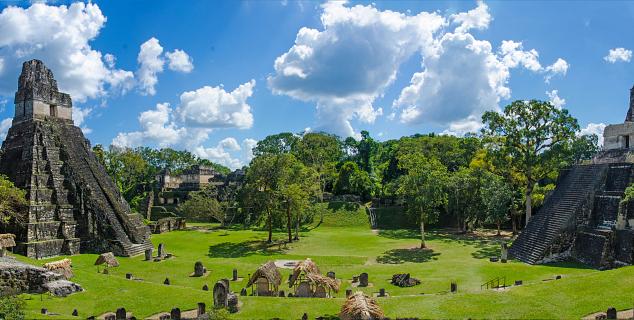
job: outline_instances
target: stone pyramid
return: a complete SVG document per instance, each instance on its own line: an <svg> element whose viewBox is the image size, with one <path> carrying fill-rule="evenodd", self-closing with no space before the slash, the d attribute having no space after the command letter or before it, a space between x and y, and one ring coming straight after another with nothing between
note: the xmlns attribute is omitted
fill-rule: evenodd
<svg viewBox="0 0 634 320"><path fill-rule="evenodd" d="M0 173L7 175L16 186L27 191L28 209L22 223L5 227L4 231L15 233L17 237L15 252L34 258L40 258L89 252L98 253L111 251L120 256L131 256L142 254L144 250L151 247L149 228L144 224L140 215L131 213L130 207L122 197L115 184L93 153L89 142L78 127L72 124L72 100L68 94L59 92L51 71L39 59L24 62L15 97L15 117L0 152Z"/></svg>

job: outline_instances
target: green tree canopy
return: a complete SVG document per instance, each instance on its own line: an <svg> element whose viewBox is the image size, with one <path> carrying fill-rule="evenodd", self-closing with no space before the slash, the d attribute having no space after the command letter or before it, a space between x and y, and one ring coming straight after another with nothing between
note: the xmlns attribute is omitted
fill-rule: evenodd
<svg viewBox="0 0 634 320"><path fill-rule="evenodd" d="M482 133L489 138L490 146L500 153L502 157L509 159L517 170L525 177L526 181L525 187L526 223L530 220L532 212L532 195L536 182L566 164L565 160L569 152L567 147L572 142L579 127L576 119L570 115L566 109L558 109L548 102L533 100L528 101L516 101L505 107L502 113L491 111L485 113L482 118L485 125Z"/></svg>
<svg viewBox="0 0 634 320"><path fill-rule="evenodd" d="M0 175L0 223L5 224L11 221L16 221L19 223L24 223L23 215L25 216L27 208L26 192L24 190L17 188L5 175Z"/></svg>

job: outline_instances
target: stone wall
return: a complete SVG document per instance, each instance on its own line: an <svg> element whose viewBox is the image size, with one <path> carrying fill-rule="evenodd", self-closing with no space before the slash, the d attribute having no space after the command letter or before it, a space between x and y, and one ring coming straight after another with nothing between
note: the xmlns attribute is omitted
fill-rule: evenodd
<svg viewBox="0 0 634 320"><path fill-rule="evenodd" d="M0 257L0 296L2 292L13 293L43 293L54 287L56 288L53 293L57 295L65 295L82 290L80 286L71 282L65 281L64 276L60 274L46 270L46 269L19 262L9 257ZM59 284L64 284L65 286L60 288Z"/></svg>

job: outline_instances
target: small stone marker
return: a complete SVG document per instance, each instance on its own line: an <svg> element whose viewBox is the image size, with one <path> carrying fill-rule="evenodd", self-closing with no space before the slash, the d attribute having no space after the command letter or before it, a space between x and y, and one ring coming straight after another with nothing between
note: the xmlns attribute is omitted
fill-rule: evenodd
<svg viewBox="0 0 634 320"><path fill-rule="evenodd" d="M169 278L167 278L164 280L164 284L166 285L170 285L170 281Z"/></svg>
<svg viewBox="0 0 634 320"><path fill-rule="evenodd" d="M293 293L291 292L289 292L287 296L288 297L290 298L293 297Z"/></svg>
<svg viewBox="0 0 634 320"><path fill-rule="evenodd" d="M507 243L502 243L501 246L501 250L500 259L503 260L507 260L508 258L508 247Z"/></svg>
<svg viewBox="0 0 634 320"><path fill-rule="evenodd" d="M457 284L456 282L452 282L451 285L451 292L453 293L457 292Z"/></svg>
<svg viewBox="0 0 634 320"><path fill-rule="evenodd" d="M285 293L282 289L281 291L280 289L279 294L278 296L281 297L285 297Z"/></svg>
<svg viewBox="0 0 634 320"><path fill-rule="evenodd" d="M368 274L364 272L359 275L359 287L367 287L369 283Z"/></svg>
<svg viewBox="0 0 634 320"><path fill-rule="evenodd" d="M126 320L127 318L127 313L125 308L121 307L116 310L116 320Z"/></svg>
<svg viewBox="0 0 634 320"><path fill-rule="evenodd" d="M490 262L498 262L499 259L496 257L490 257Z"/></svg>
<svg viewBox="0 0 634 320"><path fill-rule="evenodd" d="M562 276L561 275L557 275L555 279L558 280L562 278Z"/></svg>
<svg viewBox="0 0 634 320"><path fill-rule="evenodd" d="M201 302L200 301L197 305L197 316L200 317L205 314L206 310L206 306L205 303Z"/></svg>
<svg viewBox="0 0 634 320"><path fill-rule="evenodd" d="M233 269L232 276L232 281L237 281L238 279L238 271L237 269Z"/></svg>
<svg viewBox="0 0 634 320"><path fill-rule="evenodd" d="M240 294L242 296L247 296L247 290L246 288L242 288Z"/></svg>
<svg viewBox="0 0 634 320"><path fill-rule="evenodd" d="M41 314L42 314L46 315L48 312L49 311L45 308L42 308L41 310Z"/></svg>
<svg viewBox="0 0 634 320"><path fill-rule="evenodd" d="M205 291L209 291L208 285L206 283L204 286L203 284L202 290Z"/></svg>
<svg viewBox="0 0 634 320"><path fill-rule="evenodd" d="M226 308L228 305L228 301L229 289L227 285L226 285L224 281L221 280L215 283L213 290L213 297L214 307L217 308Z"/></svg>
<svg viewBox="0 0 634 320"><path fill-rule="evenodd" d="M335 272L331 271L330 270L327 274L327 278L328 277L332 279L335 279Z"/></svg>
<svg viewBox="0 0 634 320"><path fill-rule="evenodd" d="M126 279L132 279L132 273L126 273Z"/></svg>
<svg viewBox="0 0 634 320"><path fill-rule="evenodd" d="M77 317L78 315L78 310L76 309L74 309L72 313L72 317L73 316Z"/></svg>
<svg viewBox="0 0 634 320"><path fill-rule="evenodd" d="M165 250L164 245L163 243L159 243L158 248L158 257L162 257L165 255L164 248Z"/></svg>
<svg viewBox="0 0 634 320"><path fill-rule="evenodd" d="M195 263L194 270L194 276L196 277L200 277L204 275L205 273L205 268L200 260Z"/></svg>
<svg viewBox="0 0 634 320"><path fill-rule="evenodd" d="M523 283L523 281L521 280L515 280L515 285L518 286L522 285Z"/></svg>
<svg viewBox="0 0 634 320"><path fill-rule="evenodd" d="M179 308L173 308L170 313L170 316L172 320L180 320L181 318L181 312Z"/></svg>
<svg viewBox="0 0 634 320"><path fill-rule="evenodd" d="M350 297L352 294L352 290L350 289L346 289L346 298Z"/></svg>
<svg viewBox="0 0 634 320"><path fill-rule="evenodd" d="M86 319L88 320L95 320L95 316L91 316Z"/></svg>
<svg viewBox="0 0 634 320"><path fill-rule="evenodd" d="M152 260L153 248L149 248L151 249L146 249L145 252L145 261L147 261Z"/></svg>
<svg viewBox="0 0 634 320"><path fill-rule="evenodd" d="M308 320L308 316L307 313L304 313L301 319L304 320Z"/></svg>
<svg viewBox="0 0 634 320"><path fill-rule="evenodd" d="M609 308L608 308L606 313L607 317L607 319L617 319L617 312L616 308L612 307L611 307Z"/></svg>
<svg viewBox="0 0 634 320"><path fill-rule="evenodd" d="M229 295L227 301L227 307L229 312L231 313L235 313L239 311L239 302L238 297L236 294L232 293L230 294Z"/></svg>
<svg viewBox="0 0 634 320"><path fill-rule="evenodd" d="M383 288L382 287L379 291L379 295L377 296L381 297L385 297L385 289Z"/></svg>

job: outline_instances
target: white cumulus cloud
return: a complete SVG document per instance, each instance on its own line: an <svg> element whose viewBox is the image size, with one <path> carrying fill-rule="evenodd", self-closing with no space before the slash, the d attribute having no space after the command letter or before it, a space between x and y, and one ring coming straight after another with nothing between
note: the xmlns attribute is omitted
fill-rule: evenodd
<svg viewBox="0 0 634 320"><path fill-rule="evenodd" d="M165 62L161 56L163 51L163 47L160 44L158 39L152 37L141 45L137 60L139 64L139 68L137 71L137 76L141 92L146 95L153 95L156 93L155 86L158 82L158 78L157 74L163 71L163 67Z"/></svg>
<svg viewBox="0 0 634 320"><path fill-rule="evenodd" d="M184 51L179 49L173 50L175 51L165 53L168 60L168 66L170 70L186 73L192 72L194 65L193 67L193 62L191 57Z"/></svg>
<svg viewBox="0 0 634 320"><path fill-rule="evenodd" d="M301 28L297 34L294 45L285 53L279 56L274 63L275 73L268 78L268 84L274 93L286 95L299 100L315 102L317 107L317 130L325 130L349 137L355 133L350 122L354 119L371 124L383 111L379 108L374 108L373 103L396 78L397 70L404 61L421 48L432 46L433 36L446 22L444 18L435 13L423 12L414 16L392 11L381 11L372 6L357 5L349 8L344 2L328 2L322 6L323 10L321 17L322 29Z"/></svg>
<svg viewBox="0 0 634 320"><path fill-rule="evenodd" d="M558 90L550 90L552 91L547 91L546 94L549 98L549 100L553 106L559 109L560 109L565 105L566 101L565 99L561 98L558 94Z"/></svg>
<svg viewBox="0 0 634 320"><path fill-rule="evenodd" d="M603 134L606 127L606 124L602 123L589 123L588 125L580 130L579 135L589 135L593 134L597 135L599 139L598 140L599 145L602 146L603 144Z"/></svg>
<svg viewBox="0 0 634 320"><path fill-rule="evenodd" d="M128 88L133 80L131 72L117 69L109 65L107 58L99 51L92 48L89 42L96 38L106 22L106 18L97 4L77 2L67 6L52 6L42 3L35 3L27 8L9 6L0 12L0 64L0 94L9 95L15 91L17 78L21 70L22 62L33 58L42 60L54 73L61 90L70 93L77 102L106 95L110 89L120 90L120 87Z"/></svg>
<svg viewBox="0 0 634 320"><path fill-rule="evenodd" d="M227 92L221 87L212 87L206 86L197 90L186 92L181 95L180 103L174 110L169 103L158 103L155 108L141 112L138 118L140 130L120 133L112 140L112 145L119 147L135 147L145 145L156 145L160 147L169 147L188 150L199 156L222 164L234 169L240 167L244 164L242 159L249 161L252 156L251 149L254 145L255 139L245 139L242 144L245 148L245 155L236 155L244 149L234 138L223 139L216 147L205 147L204 145L212 131L222 128L231 128L246 129L252 127L253 119L247 100L252 94L256 81L252 80L241 85L232 92Z"/></svg>
<svg viewBox="0 0 634 320"><path fill-rule="evenodd" d="M180 104L177 111L181 122L188 126L195 127L215 128L228 127L234 127L242 129L247 129L252 127L253 123L253 116L251 112L250 107L247 103L247 99L252 96L256 81L252 80L229 92L225 91L223 87L215 87L205 86L194 91L187 91L180 95Z"/></svg>
<svg viewBox="0 0 634 320"><path fill-rule="evenodd" d="M613 63L620 62L630 62L630 61L632 57L632 51L621 47L618 48L610 49L608 55L603 58L606 61L613 64Z"/></svg>
<svg viewBox="0 0 634 320"><path fill-rule="evenodd" d="M511 69L522 68L544 76L546 82L556 75L565 75L569 67L567 62L559 57L552 65L542 66L537 49L524 50L522 42L504 41L497 51L490 42L478 39L468 32L488 28L493 19L486 4L480 0L474 9L444 17L438 13L421 12L415 15L378 9L373 5L349 5L345 2L328 2L322 6L321 29L301 28L292 47L276 59L274 65L275 72L267 80L272 92L316 104L317 128L344 136L355 136L353 121L371 123L385 111L374 105L376 99L382 97L389 86L393 84L402 62L420 54L422 70L411 75L410 83L392 103L393 111L387 113L388 120L398 117L403 122L411 124L426 122L448 126L451 133L474 129L484 110L499 110L499 100L510 98L511 91L508 85Z"/></svg>
<svg viewBox="0 0 634 320"><path fill-rule="evenodd" d="M86 126L85 127L85 122L86 118L90 115L93 109L89 107L82 108L77 106L73 106L72 111L72 116L75 126L80 127L84 133L84 134L88 134L92 132L92 129Z"/></svg>
<svg viewBox="0 0 634 320"><path fill-rule="evenodd" d="M482 1L478 1L478 4L476 8L469 11L456 14L450 16L451 21L460 25L454 31L461 33L467 32L471 29L486 29L489 25L492 20L492 18L488 10L488 6Z"/></svg>

